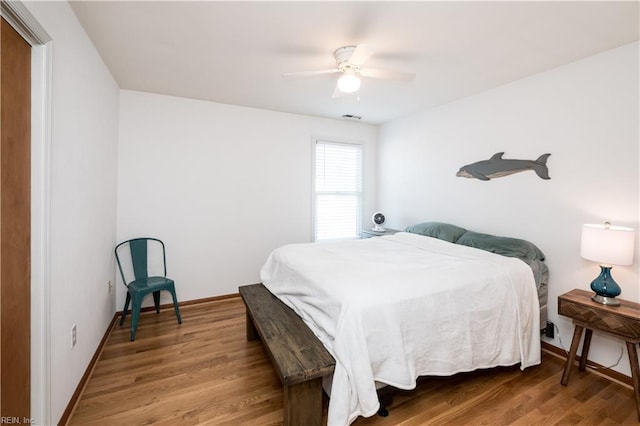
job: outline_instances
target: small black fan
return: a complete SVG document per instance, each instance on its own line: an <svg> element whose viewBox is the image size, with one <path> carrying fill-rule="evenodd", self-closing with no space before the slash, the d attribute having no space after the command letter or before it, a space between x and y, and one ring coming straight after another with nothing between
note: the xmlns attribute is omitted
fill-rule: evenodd
<svg viewBox="0 0 640 426"><path fill-rule="evenodd" d="M383 213L381 212L375 212L372 216L372 222L376 225L372 229L373 231L378 232L385 232L385 227L384 229L381 225L385 224L385 217Z"/></svg>

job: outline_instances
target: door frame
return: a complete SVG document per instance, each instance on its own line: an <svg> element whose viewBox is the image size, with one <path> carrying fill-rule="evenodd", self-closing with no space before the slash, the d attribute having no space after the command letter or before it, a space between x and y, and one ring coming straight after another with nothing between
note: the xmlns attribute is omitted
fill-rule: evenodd
<svg viewBox="0 0 640 426"><path fill-rule="evenodd" d="M30 356L31 376L30 390L31 394L31 417L37 424L53 424L51 408L51 338L50 315L50 155L51 138L52 39L20 0L5 1L1 0L0 14L31 46L31 81L31 218L31 352Z"/></svg>

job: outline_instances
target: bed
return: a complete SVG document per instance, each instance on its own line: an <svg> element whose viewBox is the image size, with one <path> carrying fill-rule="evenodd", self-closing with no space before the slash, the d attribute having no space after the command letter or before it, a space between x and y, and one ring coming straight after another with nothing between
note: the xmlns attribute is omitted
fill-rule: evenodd
<svg viewBox="0 0 640 426"><path fill-rule="evenodd" d="M417 225L395 235L367 239L325 243L290 244L274 250L261 270L261 279L267 289L298 314L336 360L335 372L324 388L330 393L328 425L347 425L360 416L368 417L375 414L379 407L376 386L381 383L404 389L414 389L418 376L427 375L444 376L477 369L518 364L523 369L540 363L540 296L548 273L543 263L544 255L530 242L475 233L452 225L431 222Z"/></svg>

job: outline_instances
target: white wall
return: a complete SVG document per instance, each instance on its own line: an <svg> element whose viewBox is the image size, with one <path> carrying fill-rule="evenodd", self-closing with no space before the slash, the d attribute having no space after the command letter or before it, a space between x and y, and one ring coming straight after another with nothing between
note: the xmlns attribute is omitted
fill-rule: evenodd
<svg viewBox="0 0 640 426"><path fill-rule="evenodd" d="M597 265L580 258L580 237L582 223L601 223L606 221L639 229L638 43L634 43L464 99L385 124L380 128L378 152L379 204L387 216L390 227L401 228L421 221L442 221L457 224L471 230L528 239L545 251L550 269L549 296L549 319L559 326L563 343L568 350L573 329L569 319L557 315L557 296L574 288L589 289L589 282L600 273ZM504 158L535 160L542 153L551 153L548 163L551 180L542 180L531 171L487 181L455 177L460 166L487 158L500 150L505 152ZM622 297L640 302L638 249L634 265L630 267L614 267L613 275L623 288ZM595 334L589 358L603 365L613 364L619 355L622 342ZM626 348L624 358L617 370L630 375ZM560 346L557 336L551 343Z"/></svg>
<svg viewBox="0 0 640 426"><path fill-rule="evenodd" d="M53 39L50 170L50 279L48 283L50 295L51 361L51 400L50 413L36 413L35 423L54 423L58 422L113 316L114 292L108 293L107 281L115 279L112 251L116 234L116 215L118 112L119 89L69 6L66 2L25 2L25 6ZM71 348L71 326L77 323L77 345Z"/></svg>
<svg viewBox="0 0 640 426"><path fill-rule="evenodd" d="M168 275L176 280L178 297L181 301L235 293L239 285L259 282L259 271L271 250L286 243L310 241L312 232L312 138L317 137L358 142L364 144L364 217L370 216L375 207L374 190L377 128L373 126L340 120L324 119L124 90L120 97L120 133L118 187L118 239L123 240L138 236L155 236L163 240L167 247ZM119 279L117 309L122 310L126 290ZM163 303L171 300L163 293Z"/></svg>

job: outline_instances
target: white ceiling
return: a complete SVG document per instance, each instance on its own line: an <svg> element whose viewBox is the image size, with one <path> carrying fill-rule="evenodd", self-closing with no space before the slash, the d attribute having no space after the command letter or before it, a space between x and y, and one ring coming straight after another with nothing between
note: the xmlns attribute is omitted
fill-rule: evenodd
<svg viewBox="0 0 640 426"><path fill-rule="evenodd" d="M336 118L348 113L361 116L363 122L380 123L489 89L640 39L638 2L360 2L259 2L73 1L72 8L121 88L294 113ZM364 78L359 96L331 99L338 74L292 80L282 78L281 73L331 68L335 65L333 51L339 47L362 43L376 47L376 52L366 66L416 73L416 78L408 83Z"/></svg>

